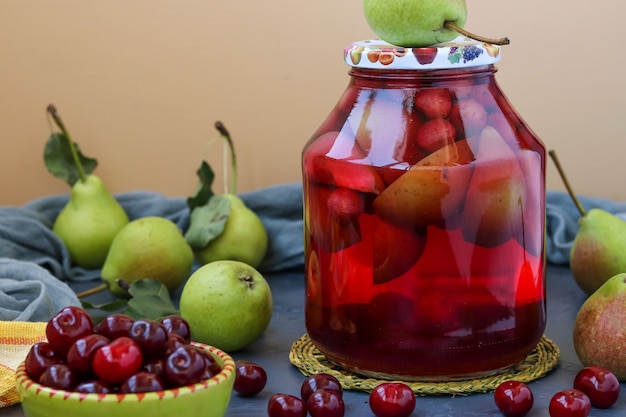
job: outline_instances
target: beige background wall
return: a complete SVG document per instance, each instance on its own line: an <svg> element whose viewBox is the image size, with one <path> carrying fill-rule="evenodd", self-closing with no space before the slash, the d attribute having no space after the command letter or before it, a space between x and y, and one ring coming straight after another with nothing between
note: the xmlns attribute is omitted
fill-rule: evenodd
<svg viewBox="0 0 626 417"><path fill-rule="evenodd" d="M44 107L55 102L73 137L86 154L100 160L97 172L114 192L152 190L171 196L188 196L196 189L196 174L206 142L217 134L212 124L220 119L230 130L239 152L239 192L300 180L300 153L302 146L330 110L347 83L347 68L342 62L342 49L352 41L374 37L363 17L360 0L268 1L135 0L131 1L3 0L0 4L0 205L19 205L41 196L69 192L66 184L48 174L42 160L43 147L50 131ZM579 194L626 200L623 163L626 153L624 52L622 29L626 3L616 0L585 2L530 0L524 1L468 0L468 29L490 36L508 36L513 43L505 48L497 79L517 109L549 148L556 148ZM221 170L222 148L214 144L205 157L217 172ZM548 188L564 190L552 164L548 162Z"/></svg>

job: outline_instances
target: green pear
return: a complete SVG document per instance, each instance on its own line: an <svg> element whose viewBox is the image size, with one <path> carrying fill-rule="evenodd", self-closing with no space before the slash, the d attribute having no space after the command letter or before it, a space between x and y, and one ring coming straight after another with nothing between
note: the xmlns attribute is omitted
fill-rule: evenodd
<svg viewBox="0 0 626 417"><path fill-rule="evenodd" d="M445 26L445 22L452 22L460 27L464 27L467 17L467 13L465 0L363 0L363 9L368 24L375 34L383 40L394 45L406 47L422 47L452 40L459 35L458 31L449 29Z"/></svg>
<svg viewBox="0 0 626 417"><path fill-rule="evenodd" d="M232 260L244 262L255 268L259 266L266 254L268 246L268 237L266 229L257 214L249 208L245 204L237 195L228 193L223 195L231 202L231 209L230 214L225 224L222 233L210 241L206 247L195 251L196 257L201 265L220 260Z"/></svg>
<svg viewBox="0 0 626 417"><path fill-rule="evenodd" d="M130 222L115 236L102 269L101 276L111 293L118 296L123 296L128 293L115 282L120 278L129 284L139 279L148 278L156 280L163 284L171 291L180 286L190 275L194 260L193 252L177 225L170 220L162 217L151 216L137 219Z"/></svg>
<svg viewBox="0 0 626 417"><path fill-rule="evenodd" d="M210 263L198 268L189 278L182 290L179 303L181 316L189 323L193 340L217 347L228 352L241 350L261 336L265 331L271 320L273 309L273 301L270 287L264 277L254 268L243 262L224 260Z"/></svg>
<svg viewBox="0 0 626 417"><path fill-rule="evenodd" d="M73 185L69 201L61 211L55 220L52 230L63 242L69 251L73 263L77 266L90 269L96 269L101 268L107 256L111 244L118 232L129 223L129 219L123 208L109 192L100 178L94 175L87 175L84 180L79 180Z"/></svg>
<svg viewBox="0 0 626 417"><path fill-rule="evenodd" d="M576 354L584 366L600 366L613 372L620 381L626 381L626 273L619 273L609 278L593 293L587 299L580 308L575 319L573 331L573 342Z"/></svg>
<svg viewBox="0 0 626 417"><path fill-rule="evenodd" d="M617 274L626 272L626 258L623 254L626 250L626 221L604 210L596 208L586 211L583 207L573 190L554 150L550 150L549 154L553 161L574 204L580 213L579 228L572 243L569 256L569 263L573 278L582 290L588 295L592 294L605 283L608 279Z"/></svg>
<svg viewBox="0 0 626 417"><path fill-rule="evenodd" d="M604 210L595 208L588 211L579 221L579 229L574 239L570 254L570 267L574 278L578 285L589 295L593 293L608 279L618 273L626 272L626 230L626 221Z"/></svg>

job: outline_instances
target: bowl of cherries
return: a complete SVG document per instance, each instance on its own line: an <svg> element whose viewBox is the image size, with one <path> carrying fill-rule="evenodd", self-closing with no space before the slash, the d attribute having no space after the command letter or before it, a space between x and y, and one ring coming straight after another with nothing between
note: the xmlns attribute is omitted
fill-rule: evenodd
<svg viewBox="0 0 626 417"><path fill-rule="evenodd" d="M34 344L16 373L16 384L24 412L27 417L61 416L128 417L145 414L151 417L169 417L183 415L201 415L205 417L223 417L228 406L235 379L235 362L228 354L217 348L191 341L188 323L181 316L173 315L158 320L134 319L127 315L118 313L110 314L95 326L88 312L79 307L72 306L61 309L46 325L46 341Z"/></svg>

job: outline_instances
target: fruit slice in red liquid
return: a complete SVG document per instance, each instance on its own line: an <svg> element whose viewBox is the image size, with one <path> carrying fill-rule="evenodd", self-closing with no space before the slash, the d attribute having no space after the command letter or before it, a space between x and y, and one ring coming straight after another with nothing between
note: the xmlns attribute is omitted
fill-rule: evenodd
<svg viewBox="0 0 626 417"><path fill-rule="evenodd" d="M466 141L459 141L451 144L431 154L417 163L386 188L374 201L374 209L383 218L388 221L408 228L423 227L431 224L442 225L459 209L464 199L465 193L471 174L472 167L470 163L474 158L473 154Z"/></svg>
<svg viewBox="0 0 626 417"><path fill-rule="evenodd" d="M463 237L466 241L486 247L495 247L507 241L517 234L522 228L523 211L526 206L526 186L522 170L513 151L493 127L487 126L477 140L471 139L472 147L475 151L476 157L476 163L468 187L462 218Z"/></svg>

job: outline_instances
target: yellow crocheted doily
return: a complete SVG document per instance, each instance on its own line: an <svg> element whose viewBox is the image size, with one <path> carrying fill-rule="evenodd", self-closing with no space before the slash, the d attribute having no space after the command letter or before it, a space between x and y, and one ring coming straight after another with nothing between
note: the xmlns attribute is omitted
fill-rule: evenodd
<svg viewBox="0 0 626 417"><path fill-rule="evenodd" d="M457 395L491 392L502 382L513 379L523 382L529 382L543 377L557 365L560 354L558 346L544 335L530 354L520 363L499 374L487 377L457 381L435 382L423 382L403 381L413 390L416 395L440 395L444 394ZM344 389L349 389L369 392L384 380L374 378L365 378L347 371L329 361L315 346L307 334L306 334L292 344L289 357L291 363L307 376L318 373L327 373L336 377L341 383Z"/></svg>

